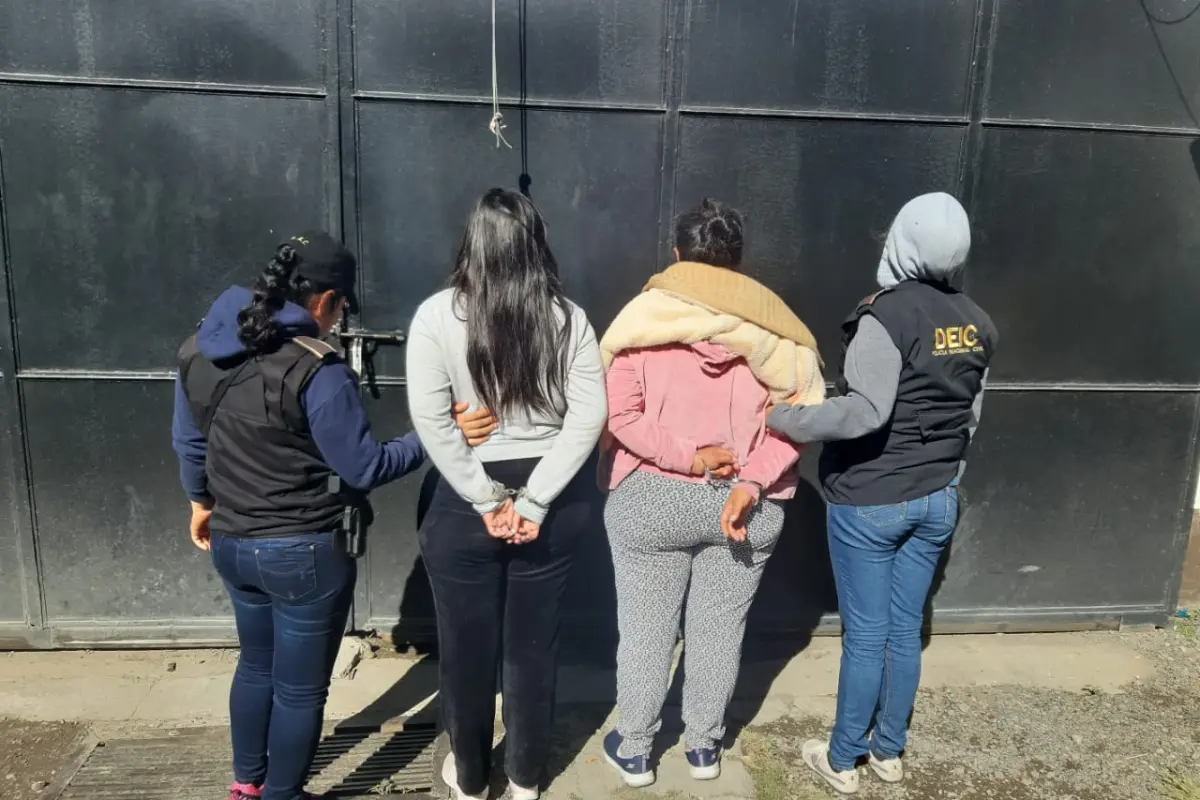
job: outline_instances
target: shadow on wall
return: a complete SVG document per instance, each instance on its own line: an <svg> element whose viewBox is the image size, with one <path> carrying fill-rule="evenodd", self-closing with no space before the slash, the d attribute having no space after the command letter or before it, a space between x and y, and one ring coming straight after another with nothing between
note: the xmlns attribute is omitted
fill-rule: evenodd
<svg viewBox="0 0 1200 800"><path fill-rule="evenodd" d="M251 28L241 13L229 13L237 4L192 0L192 2L147 4L142 11L149 23L161 30L169 26L179 33L165 39L152 35L137 38L140 46L129 53L125 64L152 74L161 59L176 59L181 63L180 74L217 82L230 82L228 76L244 76L249 82L265 85L303 85L310 82L314 66L305 60L317 57L310 48L319 46L319 38L295 42L285 39L287 46L266 41ZM170 51L153 50L155 42L172 42Z"/></svg>
<svg viewBox="0 0 1200 800"><path fill-rule="evenodd" d="M267 230L280 218L306 224L321 222L321 181L288 183L287 167L304 162L299 129L286 148L263 145L259 133L279 117L280 102L268 101L264 118L245 119L253 101L240 96L125 88L6 84L0 133L5 170L7 201L14 293L25 303L18 330L26 367L114 370L174 368L177 345L191 333L217 290L257 272ZM80 413L55 416L27 405L23 419L31 444L31 469L39 487L35 512L47 616L106 620L228 619L232 611L211 567L179 532L183 501L173 471L160 468L174 462L164 424L147 436L148 426L114 432L111 422L122 414L93 400L118 397L143 409L142 419L170 420L156 385L126 382L119 392L106 382L72 381L54 389L63 407ZM141 76L140 42L216 37L227 47L286 64L293 56L247 31L201 17L154 20L142 37L112 51L112 73ZM49 302L75 311L56 320L33 311ZM39 445L72 438L69 452ZM105 519L106 536L95 536L96 519ZM319 139L306 149L320 157ZM156 407L164 416L143 412Z"/></svg>
<svg viewBox="0 0 1200 800"><path fill-rule="evenodd" d="M1140 0L1141 8L1154 39L1155 45L1183 108L1194 125L1200 128L1200 120L1189 98L1189 91L1182 83L1163 43L1159 30L1161 25L1178 25L1190 21L1195 14L1200 13L1200 3L1182 16L1174 19L1164 19L1153 14L1145 0ZM1200 139L1194 139L1189 148L1197 177L1200 178Z"/></svg>

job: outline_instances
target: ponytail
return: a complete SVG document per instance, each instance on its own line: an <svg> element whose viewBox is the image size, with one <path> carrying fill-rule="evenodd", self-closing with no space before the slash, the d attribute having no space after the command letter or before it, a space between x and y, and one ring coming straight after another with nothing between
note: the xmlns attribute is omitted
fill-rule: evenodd
<svg viewBox="0 0 1200 800"><path fill-rule="evenodd" d="M283 345L287 338L285 328L275 317L288 301L296 302L301 294L307 294L298 283L308 283L302 279L298 282L295 270L299 259L292 245L284 244L278 247L276 252L255 284L252 304L240 311L237 318L239 339L251 355L259 355L273 352Z"/></svg>

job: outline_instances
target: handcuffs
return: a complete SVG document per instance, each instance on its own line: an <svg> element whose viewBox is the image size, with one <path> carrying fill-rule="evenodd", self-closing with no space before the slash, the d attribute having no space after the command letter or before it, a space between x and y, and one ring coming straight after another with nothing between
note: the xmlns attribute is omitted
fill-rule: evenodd
<svg viewBox="0 0 1200 800"><path fill-rule="evenodd" d="M548 507L539 501L534 499L525 486L518 490L511 489L498 482L492 480L492 493L487 502L493 502L497 504L497 509L504 501L512 499L522 500L540 510L548 512ZM516 534L516 529L509 528L510 537Z"/></svg>
<svg viewBox="0 0 1200 800"><path fill-rule="evenodd" d="M765 493L765 487L755 481L738 478L731 479L719 478L706 468L705 473L705 480L707 484L712 486L717 489L735 488L740 484L745 484L753 487L757 490L756 505Z"/></svg>

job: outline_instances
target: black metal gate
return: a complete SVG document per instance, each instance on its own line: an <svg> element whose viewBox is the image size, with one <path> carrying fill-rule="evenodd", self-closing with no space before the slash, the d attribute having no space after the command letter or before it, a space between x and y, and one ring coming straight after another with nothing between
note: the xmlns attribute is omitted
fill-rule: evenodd
<svg viewBox="0 0 1200 800"><path fill-rule="evenodd" d="M492 29L488 0L159 0L0 0L0 215L4 257L0 305L0 553L0 646L228 641L229 607L213 572L187 541L185 508L168 439L173 350L218 290L252 276L263 253L299 224L340 230L361 256L365 328L402 329L419 301L443 282L466 210L486 187L524 183L546 214L568 287L600 330L665 258L674 211L710 194L741 206L751 219L750 270L787 296L833 356L839 318L871 289L880 235L902 202L921 191L946 190L963 197L977 231L967 288L995 315L1004 339L966 487L966 514L935 602L942 625L964 629L1060 628L1164 620L1177 590L1195 474L1200 374L1200 317L1192 310L1200 289L1200 12L1188 17L1199 0L667 0L498 0L497 48L509 150L489 137ZM355 623L420 638L431 614L413 536L422 481L412 477L378 495L380 517L360 584ZM758 633L811 629L834 607L819 496L810 484L796 501L754 613ZM599 525L572 583L573 632L603 639L612 629L611 567ZM381 436L406 429L402 360L387 349L376 360L380 396L369 403Z"/></svg>

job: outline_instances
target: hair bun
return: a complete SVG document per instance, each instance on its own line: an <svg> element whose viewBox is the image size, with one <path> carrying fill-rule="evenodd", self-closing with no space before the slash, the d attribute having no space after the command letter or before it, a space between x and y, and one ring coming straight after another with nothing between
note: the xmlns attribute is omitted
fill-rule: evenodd
<svg viewBox="0 0 1200 800"><path fill-rule="evenodd" d="M294 266L298 260L298 254L295 248L291 244L283 243L277 249L275 259L282 265L290 267Z"/></svg>
<svg viewBox="0 0 1200 800"><path fill-rule="evenodd" d="M705 222L704 229L704 237L710 240L715 239L719 241L723 241L731 236L732 232L726 220L718 216L710 219Z"/></svg>
<svg viewBox="0 0 1200 800"><path fill-rule="evenodd" d="M737 268L741 262L743 246L743 219L737 210L710 198L705 198L698 207L680 216L676 222L675 244L681 259L699 262L726 268Z"/></svg>

